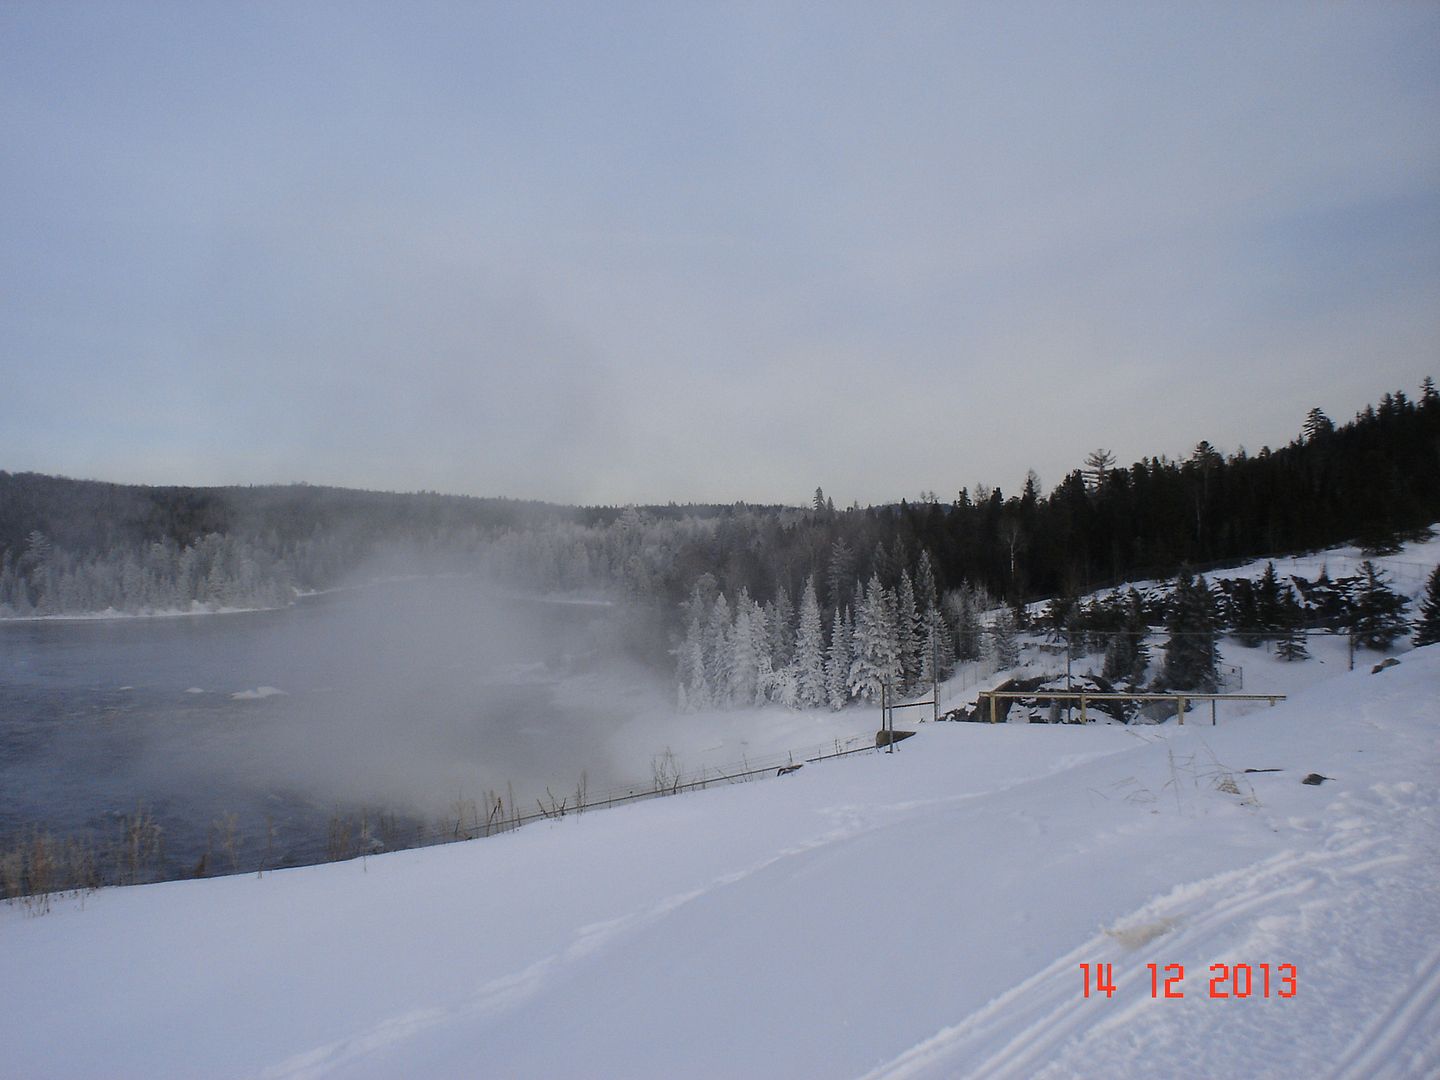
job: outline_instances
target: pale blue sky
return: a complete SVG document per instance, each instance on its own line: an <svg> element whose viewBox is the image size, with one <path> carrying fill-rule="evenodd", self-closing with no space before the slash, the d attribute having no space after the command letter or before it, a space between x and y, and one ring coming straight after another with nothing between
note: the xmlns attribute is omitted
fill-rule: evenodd
<svg viewBox="0 0 1440 1080"><path fill-rule="evenodd" d="M1440 366L1440 12L1435 4L351 4L65 3L0 1L0 467L149 483L305 481L596 502L713 500L800 501L820 483L839 501L882 501L986 481L1013 491L1032 467L1049 487L1098 445L1127 461L1211 440L1225 450L1286 442L1313 404L1342 420L1389 388L1411 392Z"/></svg>

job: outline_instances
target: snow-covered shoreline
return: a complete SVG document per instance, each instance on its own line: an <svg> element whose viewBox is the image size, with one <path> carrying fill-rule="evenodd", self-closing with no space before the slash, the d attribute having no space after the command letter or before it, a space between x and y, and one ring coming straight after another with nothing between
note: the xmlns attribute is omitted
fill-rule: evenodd
<svg viewBox="0 0 1440 1080"><path fill-rule="evenodd" d="M138 619L174 619L213 615L225 615L248 614L287 610L289 605L251 607L209 606L197 601L190 609L163 609L129 612L112 609L96 612L46 614L42 615L16 615L0 616L0 624L17 623L105 622Z"/></svg>
<svg viewBox="0 0 1440 1080"><path fill-rule="evenodd" d="M7 623L101 622L134 619L169 619L213 615L229 615L284 611L303 601L364 590L385 585L416 581L474 578L481 575L470 573L445 573L389 576L357 584L316 590L294 589L294 601L288 604L263 606L212 605L197 600L187 609L153 609L138 611L123 611L112 608L99 611L24 615L0 614L0 625ZM615 600L603 597L549 592L532 593L496 586L495 594L506 598L549 604L594 607L614 607Z"/></svg>

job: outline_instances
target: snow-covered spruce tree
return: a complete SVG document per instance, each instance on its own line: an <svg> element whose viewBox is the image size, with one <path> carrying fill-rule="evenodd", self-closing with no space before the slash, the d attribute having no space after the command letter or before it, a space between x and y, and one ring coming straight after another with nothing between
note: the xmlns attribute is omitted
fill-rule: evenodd
<svg viewBox="0 0 1440 1080"><path fill-rule="evenodd" d="M1383 651L1410 630L1405 614L1409 601L1391 590L1386 582L1384 571L1376 567L1369 559L1360 565L1360 582L1353 615L1352 628L1357 646Z"/></svg>
<svg viewBox="0 0 1440 1080"><path fill-rule="evenodd" d="M939 600L938 590L929 553L923 550L918 561L915 583L916 603L920 609L920 684L948 678L953 672L955 661L953 632L947 622Z"/></svg>
<svg viewBox="0 0 1440 1080"><path fill-rule="evenodd" d="M853 627L850 612L836 608L832 621L832 633L826 664L826 679L827 697L830 707L835 710L842 709L849 699L849 673L852 657Z"/></svg>
<svg viewBox="0 0 1440 1080"><path fill-rule="evenodd" d="M879 614L876 598L857 586L850 663L847 679L847 693L849 697L878 698L884 678L881 672Z"/></svg>
<svg viewBox="0 0 1440 1080"><path fill-rule="evenodd" d="M921 685L947 679L953 674L955 666L953 646L954 636L939 605L929 608L922 617L924 621L924 637L922 643Z"/></svg>
<svg viewBox="0 0 1440 1080"><path fill-rule="evenodd" d="M695 607L691 612L686 633L678 652L677 663L681 709L686 712L708 707L711 703L711 693L706 678L704 647L703 610Z"/></svg>
<svg viewBox="0 0 1440 1080"><path fill-rule="evenodd" d="M873 578L868 592L872 591L879 596L875 602L877 613L877 639L880 650L878 658L883 677L892 692L905 689L904 677L900 647L900 615L896 591L881 585L878 576Z"/></svg>
<svg viewBox="0 0 1440 1080"><path fill-rule="evenodd" d="M726 597L721 592L711 607L706 621L703 639L706 683L710 691L711 704L722 705L730 700L730 685L733 660L731 649L731 620L730 607Z"/></svg>
<svg viewBox="0 0 1440 1080"><path fill-rule="evenodd" d="M1014 613L1007 607L1003 607L994 618L986 635L988 650L996 669L1007 669L1015 666L1019 659L1019 648Z"/></svg>
<svg viewBox="0 0 1440 1080"><path fill-rule="evenodd" d="M850 695L867 700L880 699L882 687L889 686L893 690L897 689L901 678L901 668L895 628L896 622L893 596L883 585L880 575L875 573L856 606L854 633L848 686Z"/></svg>
<svg viewBox="0 0 1440 1080"><path fill-rule="evenodd" d="M775 619L773 605L762 606L752 600L751 605L752 616L751 631L756 663L756 686L752 704L762 705L776 696L778 687L777 672L772 653L772 633L771 624Z"/></svg>
<svg viewBox="0 0 1440 1080"><path fill-rule="evenodd" d="M1420 615L1416 625L1414 643L1417 648L1440 642L1440 565L1437 565L1428 578L1426 593L1421 605Z"/></svg>
<svg viewBox="0 0 1440 1080"><path fill-rule="evenodd" d="M983 646L983 635L981 614L993 604L983 590L967 582L959 588L946 593L945 603L955 635L957 660L975 660L980 658Z"/></svg>
<svg viewBox="0 0 1440 1080"><path fill-rule="evenodd" d="M734 620L727 637L730 666L727 696L730 703L745 706L751 705L755 695L757 664L750 597L743 586L736 598Z"/></svg>
<svg viewBox="0 0 1440 1080"><path fill-rule="evenodd" d="M799 623L794 644L797 702L803 707L814 708L824 705L828 698L825 649L821 617L813 574L806 581L801 599Z"/></svg>
<svg viewBox="0 0 1440 1080"><path fill-rule="evenodd" d="M923 627L920 621L911 579L907 570L901 573L900 582L895 598L894 618L896 643L900 669L900 690L907 691L917 683L920 675L920 653L924 644Z"/></svg>
<svg viewBox="0 0 1440 1080"><path fill-rule="evenodd" d="M1166 645L1166 659L1159 677L1158 689L1175 690L1192 690L1208 693L1214 693L1219 684L1216 622L1214 599L1203 576L1193 580L1187 570L1177 578L1171 600L1167 623L1169 638Z"/></svg>
<svg viewBox="0 0 1440 1080"><path fill-rule="evenodd" d="M771 643L770 648L773 666L777 672L790 664L794 658L795 634L795 610L788 591L782 583L776 590L776 598L767 608L767 620L771 635Z"/></svg>

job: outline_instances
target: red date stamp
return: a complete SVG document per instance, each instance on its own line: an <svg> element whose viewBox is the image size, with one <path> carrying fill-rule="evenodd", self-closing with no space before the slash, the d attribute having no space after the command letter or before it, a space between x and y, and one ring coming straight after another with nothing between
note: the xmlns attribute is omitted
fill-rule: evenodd
<svg viewBox="0 0 1440 1080"><path fill-rule="evenodd" d="M1197 995L1213 999L1294 998L1298 991L1298 968L1292 964L1215 963L1210 966L1206 990ZM1185 983L1186 975L1184 965L1148 963L1151 999L1182 999L1186 997ZM1117 990L1112 963L1082 963L1082 997L1101 996L1113 998Z"/></svg>

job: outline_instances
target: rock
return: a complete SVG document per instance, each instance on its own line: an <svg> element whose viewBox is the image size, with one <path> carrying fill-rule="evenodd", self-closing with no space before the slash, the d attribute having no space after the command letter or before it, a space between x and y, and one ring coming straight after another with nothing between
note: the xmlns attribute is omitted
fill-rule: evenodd
<svg viewBox="0 0 1440 1080"><path fill-rule="evenodd" d="M1302 784L1317 786L1325 781L1335 779L1316 773L1309 773L1301 780Z"/></svg>
<svg viewBox="0 0 1440 1080"><path fill-rule="evenodd" d="M915 731L895 730L892 732L883 729L877 732L875 742L876 747L888 746L891 742L899 742L914 735Z"/></svg>

